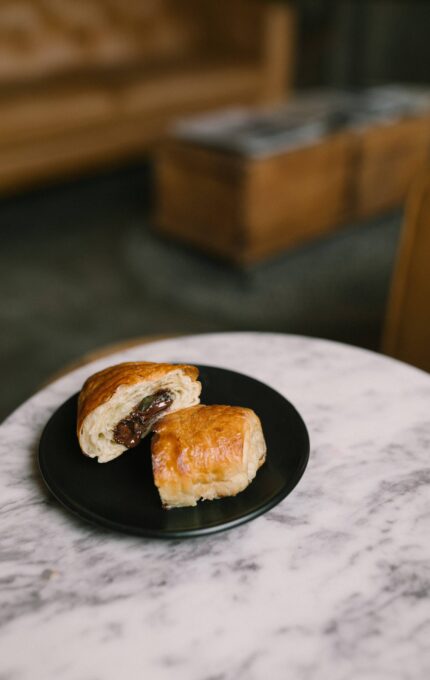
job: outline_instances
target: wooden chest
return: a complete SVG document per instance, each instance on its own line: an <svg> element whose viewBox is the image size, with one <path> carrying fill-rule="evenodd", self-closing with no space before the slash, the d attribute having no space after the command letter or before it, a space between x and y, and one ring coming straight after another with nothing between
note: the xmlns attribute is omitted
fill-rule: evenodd
<svg viewBox="0 0 430 680"><path fill-rule="evenodd" d="M387 125L379 125L363 130L359 135L359 161L356 166L357 173L355 184L355 212L357 218L365 218L401 205L405 200L413 181L430 162L430 115L427 114L397 121Z"/></svg>
<svg viewBox="0 0 430 680"><path fill-rule="evenodd" d="M227 112L179 126L158 151L156 164L158 189L156 224L161 232L236 263L252 262L277 253L293 245L327 233L348 222L360 220L401 205L414 178L430 160L430 97L417 94L415 111L412 95L400 88L381 89L366 96L332 95L305 96L267 113ZM391 101L393 111L386 111Z"/></svg>
<svg viewBox="0 0 430 680"><path fill-rule="evenodd" d="M282 250L298 242L331 230L349 218L349 202L355 142L350 133L340 133L315 145L267 158L249 159L223 152L177 141L168 142L159 150L157 162L158 202L156 222L160 231L209 252L240 264L254 261Z"/></svg>

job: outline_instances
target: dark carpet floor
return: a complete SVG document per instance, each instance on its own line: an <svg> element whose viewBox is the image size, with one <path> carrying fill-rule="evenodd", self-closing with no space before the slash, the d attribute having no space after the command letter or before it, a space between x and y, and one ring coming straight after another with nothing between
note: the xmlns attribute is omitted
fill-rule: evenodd
<svg viewBox="0 0 430 680"><path fill-rule="evenodd" d="M0 225L2 244L0 255L1 294L0 299L0 368L3 384L0 396L0 419L31 394L54 372L86 352L115 341L153 333L186 333L238 329L270 330L320 336L378 349L388 290L401 222L401 214L389 215L365 224L347 226L332 236L299 248L268 262L243 271L233 269L156 236L151 229L150 215L151 179L147 166L134 166L122 170L2 199L0 203Z"/></svg>

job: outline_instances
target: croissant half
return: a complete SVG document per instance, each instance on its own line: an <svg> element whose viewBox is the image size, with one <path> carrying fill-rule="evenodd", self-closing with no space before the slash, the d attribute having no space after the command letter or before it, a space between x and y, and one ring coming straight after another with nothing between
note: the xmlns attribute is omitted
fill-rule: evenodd
<svg viewBox="0 0 430 680"><path fill-rule="evenodd" d="M198 370L195 366L166 364L147 362L126 362L105 369L89 377L82 388L78 402L77 433L81 450L90 457L98 458L98 462L103 463L114 459L130 448L137 445L144 436L149 433L158 419L169 413L198 404L202 385L198 380Z"/></svg>
<svg viewBox="0 0 430 680"><path fill-rule="evenodd" d="M240 407L199 405L165 416L156 423L151 443L152 461L154 480L159 492L163 506L167 508L186 506L195 506L200 499L210 500L227 496L233 496L245 489L254 478L260 466L264 463L266 455L266 446L259 418L252 410Z"/></svg>

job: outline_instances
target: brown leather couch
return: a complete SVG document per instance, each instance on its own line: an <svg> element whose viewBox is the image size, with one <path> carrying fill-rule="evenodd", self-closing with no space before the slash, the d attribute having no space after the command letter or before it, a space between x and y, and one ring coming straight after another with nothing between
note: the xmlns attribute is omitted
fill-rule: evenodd
<svg viewBox="0 0 430 680"><path fill-rule="evenodd" d="M144 0L0 0L0 190L7 190L143 153L157 140L173 117L224 105L276 100L283 95L289 76L293 49L294 21L293 10L287 6L249 0Z"/></svg>

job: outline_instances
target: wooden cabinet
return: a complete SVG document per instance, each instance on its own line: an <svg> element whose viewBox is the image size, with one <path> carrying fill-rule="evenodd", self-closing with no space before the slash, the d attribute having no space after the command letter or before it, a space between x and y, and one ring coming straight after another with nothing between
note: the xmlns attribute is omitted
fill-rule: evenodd
<svg viewBox="0 0 430 680"><path fill-rule="evenodd" d="M254 261L282 250L296 243L334 229L349 216L350 182L350 170L355 141L349 133L341 133L312 146L267 158L250 160L219 151L202 149L190 144L175 142L166 143L160 149L157 162L158 204L156 223L161 232L239 264Z"/></svg>
<svg viewBox="0 0 430 680"><path fill-rule="evenodd" d="M326 121L340 119L341 105L345 98L340 92L337 98L330 95L297 96L289 106L219 114L209 121L203 117L178 130L159 150L157 158L158 201L156 223L161 232L237 263L248 263L282 251L293 245L327 233L346 223L361 220L401 205L415 176L430 162L430 97L425 93L418 95L420 106L398 116L384 112L378 120L372 112L364 125L361 117L360 100L349 102L351 120L332 130L325 131ZM384 103L390 97L408 101L409 93L388 89L374 95Z"/></svg>
<svg viewBox="0 0 430 680"><path fill-rule="evenodd" d="M360 159L357 165L356 190L356 213L358 218L365 218L400 205L405 199L413 181L430 161L430 114L402 120L390 125L379 125L362 132L360 136Z"/></svg>

